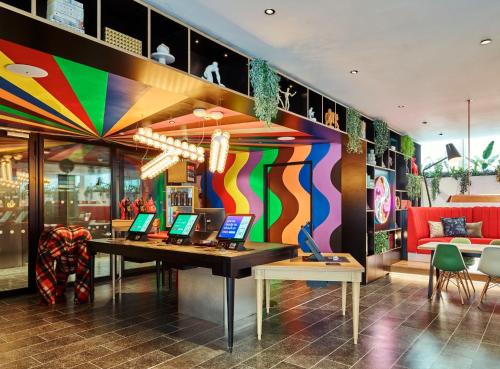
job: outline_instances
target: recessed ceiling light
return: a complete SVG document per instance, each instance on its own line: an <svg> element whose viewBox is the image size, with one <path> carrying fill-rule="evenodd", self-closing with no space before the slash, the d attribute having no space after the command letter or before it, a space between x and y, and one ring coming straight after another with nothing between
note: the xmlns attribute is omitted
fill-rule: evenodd
<svg viewBox="0 0 500 369"><path fill-rule="evenodd" d="M214 111L210 113L209 116L211 119L218 120L222 119L224 115L223 112L218 111Z"/></svg>
<svg viewBox="0 0 500 369"><path fill-rule="evenodd" d="M491 43L492 41L492 39L491 38L487 38L485 39L484 39L480 41L480 45L486 45Z"/></svg>
<svg viewBox="0 0 500 369"><path fill-rule="evenodd" d="M197 117L200 118L204 118L207 114L207 113L206 109L202 108L196 108L193 110L193 114Z"/></svg>
<svg viewBox="0 0 500 369"><path fill-rule="evenodd" d="M47 76L48 74L49 73L45 70L35 66L23 64L9 64L5 66L5 69L12 73L22 76L26 77L35 78L43 78Z"/></svg>
<svg viewBox="0 0 500 369"><path fill-rule="evenodd" d="M199 40L197 39L195 39L195 43L198 44L199 42Z"/></svg>
<svg viewBox="0 0 500 369"><path fill-rule="evenodd" d="M277 138L280 141L291 141L295 140L295 137L289 136L281 136Z"/></svg>
<svg viewBox="0 0 500 369"><path fill-rule="evenodd" d="M443 136L445 134L441 132L440 131L439 136Z"/></svg>
<svg viewBox="0 0 500 369"><path fill-rule="evenodd" d="M265 14L268 15L274 15L276 13L275 9L269 8L268 8L264 10Z"/></svg>
<svg viewBox="0 0 500 369"><path fill-rule="evenodd" d="M397 107L401 109L407 107L404 105L397 105Z"/></svg>
<svg viewBox="0 0 500 369"><path fill-rule="evenodd" d="M227 52L226 54L225 52L224 57L227 58L228 56Z"/></svg>
<svg viewBox="0 0 500 369"><path fill-rule="evenodd" d="M349 73L352 74L357 74L360 72L358 70L354 69L352 71L351 69Z"/></svg>
<svg viewBox="0 0 500 369"><path fill-rule="evenodd" d="M429 123L426 121L422 121L422 125L423 124L425 125Z"/></svg>

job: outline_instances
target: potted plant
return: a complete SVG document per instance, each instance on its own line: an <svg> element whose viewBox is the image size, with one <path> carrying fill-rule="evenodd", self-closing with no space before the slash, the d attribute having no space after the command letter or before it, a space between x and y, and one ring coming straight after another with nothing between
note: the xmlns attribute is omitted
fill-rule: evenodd
<svg viewBox="0 0 500 369"><path fill-rule="evenodd" d="M405 160L407 161L413 157L415 152L415 148L414 143L411 137L407 135L403 135L405 136L402 136L400 141L401 147L401 152L404 157Z"/></svg>
<svg viewBox="0 0 500 369"><path fill-rule="evenodd" d="M382 232L376 232L374 236L374 254L380 254L384 252L389 250L389 240L388 233L384 231L380 231Z"/></svg>
<svg viewBox="0 0 500 369"><path fill-rule="evenodd" d="M278 109L279 87L280 76L271 68L265 60L259 59L250 60L250 80L255 101L254 110L255 116L260 120L265 122L269 126L274 118L276 117Z"/></svg>
<svg viewBox="0 0 500 369"><path fill-rule="evenodd" d="M417 200L421 197L422 185L422 178L421 176L408 173L407 176L407 182L406 189L408 197L411 200Z"/></svg>
<svg viewBox="0 0 500 369"><path fill-rule="evenodd" d="M390 144L390 132L387 124L384 120L376 119L373 124L374 124L375 135L374 137L375 149L375 153L377 157L382 157L385 151L389 148Z"/></svg>
<svg viewBox="0 0 500 369"><path fill-rule="evenodd" d="M347 113L346 130L348 137L348 141L346 147L346 152L353 154L362 154L363 150L361 142L362 124L361 118L359 112L352 108L348 108Z"/></svg>

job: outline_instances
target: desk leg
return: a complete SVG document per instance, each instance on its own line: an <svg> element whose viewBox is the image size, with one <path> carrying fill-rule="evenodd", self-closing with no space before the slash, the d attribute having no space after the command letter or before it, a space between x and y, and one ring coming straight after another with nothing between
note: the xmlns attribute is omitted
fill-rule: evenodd
<svg viewBox="0 0 500 369"><path fill-rule="evenodd" d="M342 283L342 313L344 317L346 313L346 307L347 289L347 282L345 281L344 281L340 283Z"/></svg>
<svg viewBox="0 0 500 369"><path fill-rule="evenodd" d="M116 255L112 254L111 255L111 267L112 289L112 300L115 301L115 297L116 289L115 290L116 282Z"/></svg>
<svg viewBox="0 0 500 369"><path fill-rule="evenodd" d="M257 286L257 296L256 301L257 307L256 305L257 311L256 310L257 315L257 334L258 340L261 340L262 330L262 310L263 290L264 280L262 279L256 279Z"/></svg>
<svg viewBox="0 0 500 369"><path fill-rule="evenodd" d="M161 286L160 282L161 276L161 263L158 259L156 262L156 279L157 293L161 292L160 291Z"/></svg>
<svg viewBox="0 0 500 369"><path fill-rule="evenodd" d="M235 282L234 278L226 277L226 284L227 306L227 314L228 336L228 349L231 354L233 347L234 320L234 298Z"/></svg>
<svg viewBox="0 0 500 369"><path fill-rule="evenodd" d="M353 282L352 285L352 295L353 317L352 316L353 323L353 336L354 344L357 344L358 340L359 318L359 312L360 290L360 282Z"/></svg>
<svg viewBox="0 0 500 369"><path fill-rule="evenodd" d="M266 296L266 311L267 315L269 315L270 309L270 294L271 284L271 280L267 279L265 280Z"/></svg>
<svg viewBox="0 0 500 369"><path fill-rule="evenodd" d="M90 297L90 302L93 302L94 300L94 283L95 273L94 269L95 265L95 253L93 252L91 252L90 259L90 266L89 264L90 270L90 294L89 299Z"/></svg>
<svg viewBox="0 0 500 369"><path fill-rule="evenodd" d="M432 263L433 258L434 254L434 251L431 251L431 259L429 267L428 286L428 298L431 298L433 290L433 286L434 270Z"/></svg>

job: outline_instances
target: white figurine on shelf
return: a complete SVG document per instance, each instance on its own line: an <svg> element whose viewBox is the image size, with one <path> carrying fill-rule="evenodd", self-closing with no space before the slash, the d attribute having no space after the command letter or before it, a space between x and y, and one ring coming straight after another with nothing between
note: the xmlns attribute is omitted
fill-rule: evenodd
<svg viewBox="0 0 500 369"><path fill-rule="evenodd" d="M171 64L175 62L175 58L171 53L170 55L170 51L169 47L162 43L157 47L156 52L152 54L152 58L156 60L160 63L163 64Z"/></svg>
<svg viewBox="0 0 500 369"><path fill-rule="evenodd" d="M224 86L221 82L220 72L219 71L218 64L215 60L214 62L206 67L203 74L202 78L208 81L214 83L213 74L214 72L217 82L220 86Z"/></svg>
<svg viewBox="0 0 500 369"><path fill-rule="evenodd" d="M313 121L316 121L315 113L313 107L310 107L308 111L308 118Z"/></svg>
<svg viewBox="0 0 500 369"><path fill-rule="evenodd" d="M287 111L289 110L290 106L289 98L295 96L296 92L291 93L290 91L291 87L288 87L286 91L281 91L283 90L279 89L279 93L283 94L284 98L284 100L282 100L280 95L278 93L278 98L281 105L283 109L284 109Z"/></svg>

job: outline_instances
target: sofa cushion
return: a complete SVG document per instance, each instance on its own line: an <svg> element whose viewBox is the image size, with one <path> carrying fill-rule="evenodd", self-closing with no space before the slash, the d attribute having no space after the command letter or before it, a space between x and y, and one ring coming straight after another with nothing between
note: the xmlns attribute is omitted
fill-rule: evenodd
<svg viewBox="0 0 500 369"><path fill-rule="evenodd" d="M444 237L444 231L442 222L440 222L428 221L430 233L430 237L432 238L439 237Z"/></svg>
<svg viewBox="0 0 500 369"><path fill-rule="evenodd" d="M444 234L445 236L460 237L466 237L467 235L466 222L465 217L447 218L445 217L441 219L443 226Z"/></svg>
<svg viewBox="0 0 500 369"><path fill-rule="evenodd" d="M482 227L483 223L481 220L480 222L466 223L467 235L469 237L481 238L483 237L482 232Z"/></svg>

